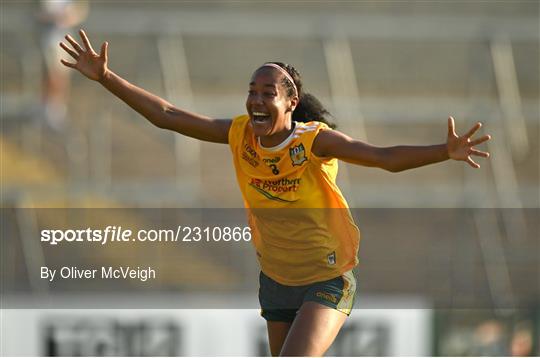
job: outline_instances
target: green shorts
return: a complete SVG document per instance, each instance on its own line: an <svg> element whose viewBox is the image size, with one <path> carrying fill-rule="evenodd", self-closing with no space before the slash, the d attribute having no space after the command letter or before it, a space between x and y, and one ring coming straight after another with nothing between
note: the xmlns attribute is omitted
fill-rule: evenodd
<svg viewBox="0 0 540 358"><path fill-rule="evenodd" d="M294 319L298 310L304 302L313 301L332 308L349 315L352 309L354 302L356 287L356 281L353 272L349 271L338 277L329 280L302 286L290 286L282 285L268 277L261 271L259 280L260 284L259 293L259 300L261 307L261 316L268 321L273 321L292 322Z"/></svg>

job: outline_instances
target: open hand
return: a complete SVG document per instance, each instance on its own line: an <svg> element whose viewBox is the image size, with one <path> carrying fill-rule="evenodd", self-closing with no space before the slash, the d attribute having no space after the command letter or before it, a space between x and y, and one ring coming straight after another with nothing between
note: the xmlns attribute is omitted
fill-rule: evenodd
<svg viewBox="0 0 540 358"><path fill-rule="evenodd" d="M478 156L486 158L489 157L489 153L475 149L474 146L492 139L490 135L485 135L472 141L471 138L482 125L481 123L476 123L464 136L458 136L455 131L455 125L453 117L448 117L448 130L447 149L449 158L456 160L466 161L471 166L474 168L480 168L480 165L471 159L472 155Z"/></svg>
<svg viewBox="0 0 540 358"><path fill-rule="evenodd" d="M108 43L104 42L101 47L101 50L99 55L94 51L84 31L80 29L79 33L83 43L84 49L68 34L64 38L71 44L72 48L60 41L60 47L66 51L77 62L73 63L69 62L62 59L61 62L65 66L76 69L88 78L92 80L99 81L103 78L108 70L107 65L107 55Z"/></svg>

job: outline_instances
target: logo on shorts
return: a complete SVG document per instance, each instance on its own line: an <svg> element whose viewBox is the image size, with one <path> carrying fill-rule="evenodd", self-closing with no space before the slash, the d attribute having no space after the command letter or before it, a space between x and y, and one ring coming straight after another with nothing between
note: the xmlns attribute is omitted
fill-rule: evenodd
<svg viewBox="0 0 540 358"><path fill-rule="evenodd" d="M336 304L338 301L335 295L330 294L323 292L319 291L315 293L316 298L317 297L333 303Z"/></svg>
<svg viewBox="0 0 540 358"><path fill-rule="evenodd" d="M329 265L335 265L336 263L336 256L335 251L333 252L327 256L327 260Z"/></svg>
<svg viewBox="0 0 540 358"><path fill-rule="evenodd" d="M290 157L292 161L293 166L298 166L302 165L303 162L307 161L307 158L305 154L305 149L302 143L297 146L295 146L289 149Z"/></svg>

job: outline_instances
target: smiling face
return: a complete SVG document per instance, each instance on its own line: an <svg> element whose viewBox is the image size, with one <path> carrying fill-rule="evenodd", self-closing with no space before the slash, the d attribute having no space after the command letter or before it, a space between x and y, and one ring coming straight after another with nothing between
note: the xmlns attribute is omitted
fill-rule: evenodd
<svg viewBox="0 0 540 358"><path fill-rule="evenodd" d="M284 75L277 70L271 67L260 67L253 75L250 82L249 93L246 102L246 108L249 115L255 136L261 137L264 145L276 145L286 138L290 132L291 128L291 115L297 103L297 97L290 98L287 94L287 90L282 83Z"/></svg>

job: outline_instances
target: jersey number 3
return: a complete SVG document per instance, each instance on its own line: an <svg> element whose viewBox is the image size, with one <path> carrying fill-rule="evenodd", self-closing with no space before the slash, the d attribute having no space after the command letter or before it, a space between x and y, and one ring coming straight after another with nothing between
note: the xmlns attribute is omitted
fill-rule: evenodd
<svg viewBox="0 0 540 358"><path fill-rule="evenodd" d="M277 164L271 164L269 165L272 170L272 172L274 175L278 175L280 173L276 165Z"/></svg>

